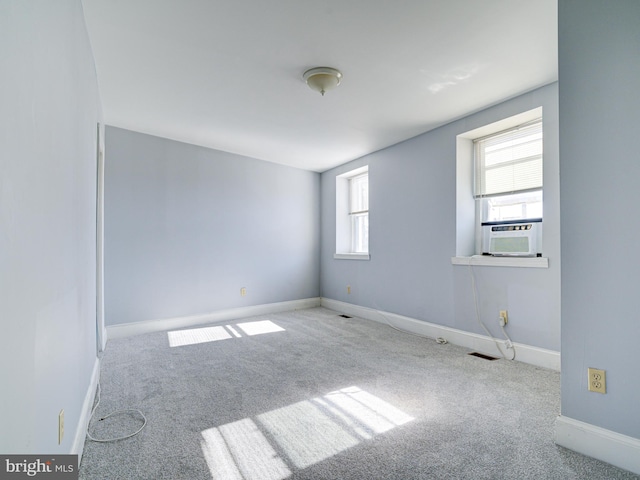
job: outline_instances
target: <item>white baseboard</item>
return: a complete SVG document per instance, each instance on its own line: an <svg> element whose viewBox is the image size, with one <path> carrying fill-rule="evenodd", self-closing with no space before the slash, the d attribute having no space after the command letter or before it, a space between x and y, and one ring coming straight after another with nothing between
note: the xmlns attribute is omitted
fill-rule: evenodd
<svg viewBox="0 0 640 480"><path fill-rule="evenodd" d="M331 309L381 323L387 323L399 329L433 338L442 337L450 343L468 348L485 354L499 356L501 355L496 346L494 341L489 337L423 321L391 313L351 304L322 297L321 306ZM560 353L554 351L514 342L513 344L516 350L516 360L526 363L550 369L560 371ZM498 340L505 351L504 341Z"/></svg>
<svg viewBox="0 0 640 480"><path fill-rule="evenodd" d="M636 474L640 474L640 440L564 416L560 416L556 418L554 443L580 453L603 461Z"/></svg>
<svg viewBox="0 0 640 480"><path fill-rule="evenodd" d="M320 297L266 304L223 310L205 314L190 316L151 320L117 325L107 326L107 338L112 339L148 333L191 327L208 323L212 323L272 313L316 307L320 306Z"/></svg>
<svg viewBox="0 0 640 480"><path fill-rule="evenodd" d="M91 412L95 398L98 383L100 374L100 359L96 357L89 385L83 403L80 417L72 445L70 454L74 454L78 455L78 461L81 461L86 435L87 429L90 419Z"/></svg>
<svg viewBox="0 0 640 480"><path fill-rule="evenodd" d="M108 338L108 335L106 327L102 324L101 331L99 350L100 353L105 351L103 350L105 350Z"/></svg>

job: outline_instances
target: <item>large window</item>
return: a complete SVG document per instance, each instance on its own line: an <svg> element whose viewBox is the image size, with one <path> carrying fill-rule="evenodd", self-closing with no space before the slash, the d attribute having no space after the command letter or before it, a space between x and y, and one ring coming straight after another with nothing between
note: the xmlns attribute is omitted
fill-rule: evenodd
<svg viewBox="0 0 640 480"><path fill-rule="evenodd" d="M475 174L475 196L477 203L477 219L483 223L542 218L543 156L542 121L538 120L504 131L474 140Z"/></svg>
<svg viewBox="0 0 640 480"><path fill-rule="evenodd" d="M336 252L333 258L344 259L369 259L369 186L368 165L336 176Z"/></svg>
<svg viewBox="0 0 640 480"><path fill-rule="evenodd" d="M554 149L543 145L543 131L551 126L543 126L543 109L541 106L473 128L456 136L456 257L451 259L454 264L467 265L471 256L482 255L473 261L480 265L519 266L548 268L548 260L544 257L543 230L543 170L545 154L554 153ZM526 249L524 240L518 237L526 237ZM551 159L553 167L555 157ZM553 194L550 201L553 206Z"/></svg>

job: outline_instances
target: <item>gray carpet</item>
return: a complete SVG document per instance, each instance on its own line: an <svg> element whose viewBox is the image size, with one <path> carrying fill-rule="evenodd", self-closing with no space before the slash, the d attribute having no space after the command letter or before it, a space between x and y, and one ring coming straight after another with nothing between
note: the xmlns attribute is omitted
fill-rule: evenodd
<svg viewBox="0 0 640 480"><path fill-rule="evenodd" d="M102 400L91 423L92 435L103 438L116 437L135 431L142 421L135 413L123 413L100 422L99 418L116 409L139 408L149 420L145 429L135 437L110 443L86 442L80 469L80 479L210 479L267 480L286 479L636 479L640 477L553 444L553 423L559 412L559 373L509 360L490 361L467 355L469 350L400 332L384 325L356 318L342 318L324 307L227 322L181 333L157 333L109 341L101 367Z"/></svg>

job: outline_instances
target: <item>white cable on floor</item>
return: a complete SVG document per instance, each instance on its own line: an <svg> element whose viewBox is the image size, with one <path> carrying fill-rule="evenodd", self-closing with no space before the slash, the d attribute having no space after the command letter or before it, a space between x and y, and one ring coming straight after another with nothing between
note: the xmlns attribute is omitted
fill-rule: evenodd
<svg viewBox="0 0 640 480"><path fill-rule="evenodd" d="M476 318L478 322L487 334L494 342L496 346L504 358L508 360L514 360L516 355L516 351L514 346L503 325L500 326L504 334L508 341L507 348L513 349L513 354L512 358L508 358L505 353L500 346L498 341L491 333L485 325L481 320L479 311L478 302L477 288L474 270L473 271L472 259L478 256L476 255L469 257L469 265L472 284L472 288L474 299L475 310L476 314Z"/></svg>
<svg viewBox="0 0 640 480"><path fill-rule="evenodd" d="M400 328L393 325L388 319L379 309L375 308L375 310L384 320L386 325L398 331L408 334L414 335L423 338L434 340L439 344L446 344L449 342L445 338L441 337L435 338L413 332L406 330Z"/></svg>
<svg viewBox="0 0 640 480"><path fill-rule="evenodd" d="M100 422L112 416L117 414L131 412L137 413L143 418L143 423L141 427L133 433L120 437L111 438L107 439L99 439L95 438L90 434L89 429L90 424L94 414L100 403L100 397L101 389L99 381L97 387L97 403L93 408L91 412L87 428L87 437L91 440L97 442L112 442L129 438L134 436L141 432L147 424L147 420L144 414L140 410L136 409L126 409L115 411L99 419Z"/></svg>

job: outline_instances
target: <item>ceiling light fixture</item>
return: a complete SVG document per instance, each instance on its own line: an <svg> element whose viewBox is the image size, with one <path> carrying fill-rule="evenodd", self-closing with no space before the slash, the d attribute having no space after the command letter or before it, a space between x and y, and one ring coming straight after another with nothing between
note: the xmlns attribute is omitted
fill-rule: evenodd
<svg viewBox="0 0 640 480"><path fill-rule="evenodd" d="M338 86L341 82L342 74L339 70L329 67L317 67L308 70L303 74L303 78L309 87L324 96L325 92Z"/></svg>

